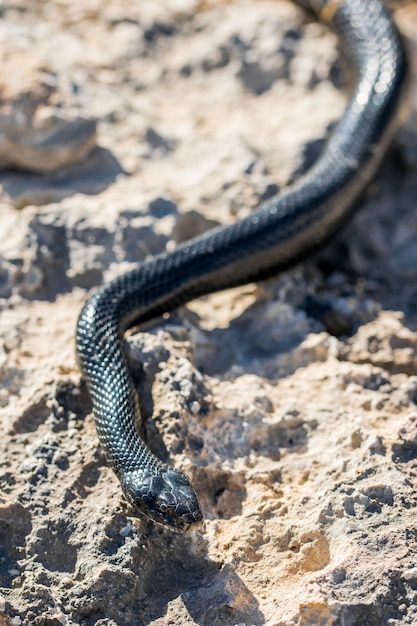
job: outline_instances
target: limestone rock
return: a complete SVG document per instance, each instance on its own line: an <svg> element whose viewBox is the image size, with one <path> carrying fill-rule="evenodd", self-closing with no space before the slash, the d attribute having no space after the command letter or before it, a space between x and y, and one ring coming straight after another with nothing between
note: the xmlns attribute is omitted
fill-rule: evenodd
<svg viewBox="0 0 417 626"><path fill-rule="evenodd" d="M9 60L3 51L3 79L0 85L0 168L15 168L44 173L55 171L72 164L82 162L92 150L96 141L96 122L92 119L85 119L78 115L66 116L65 107L58 89L58 79L52 68L36 62L33 56L26 55L22 52Z"/></svg>
<svg viewBox="0 0 417 626"><path fill-rule="evenodd" d="M248 214L307 167L344 105L344 77L333 35L287 2L159 0L26 3L14 0L2 8L0 35L2 61L17 68L3 77L0 149L8 131L26 160L7 164L46 171L2 171L0 220L0 626L169 626L313 626L412 625L417 623L416 510L417 433L416 310L417 262L415 135L413 120L404 128L354 221L319 255L267 282L207 296L165 317L129 331L125 338L126 355L140 395L144 434L155 453L190 475L205 513L205 529L192 535L173 534L140 516L123 500L119 484L99 447L89 398L75 359L74 332L78 312L93 289L141 261L211 227L232 222ZM59 144L68 153L56 172L47 169L58 162ZM97 145L87 120L99 120ZM401 2L402 22L408 6Z"/></svg>

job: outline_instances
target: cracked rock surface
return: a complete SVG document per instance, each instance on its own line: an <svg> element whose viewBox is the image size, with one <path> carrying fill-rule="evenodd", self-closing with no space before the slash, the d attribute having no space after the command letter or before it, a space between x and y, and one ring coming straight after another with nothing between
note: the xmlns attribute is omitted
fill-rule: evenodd
<svg viewBox="0 0 417 626"><path fill-rule="evenodd" d="M146 258L213 227L244 217L290 182L316 158L332 124L344 110L348 80L333 35L288 1L207 0L108 1L28 3L12 0L0 10L0 43L3 67L18 67L2 74L0 88L0 626L243 626L384 626L417 624L417 312L417 79L411 81L410 118L399 134L352 223L327 248L303 264L266 282L208 296L126 335L125 347L140 397L144 435L155 454L188 473L201 501L206 520L203 532L180 536L137 516L126 502L98 444L90 401L75 360L74 333L77 317L87 296L98 286ZM412 56L417 57L416 3L392 2Z"/></svg>

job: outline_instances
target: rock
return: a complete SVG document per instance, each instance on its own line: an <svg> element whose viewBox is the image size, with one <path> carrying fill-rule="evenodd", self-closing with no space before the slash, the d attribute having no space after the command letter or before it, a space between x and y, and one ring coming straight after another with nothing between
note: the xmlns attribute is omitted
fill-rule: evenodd
<svg viewBox="0 0 417 626"><path fill-rule="evenodd" d="M78 193L91 194L98 194L109 186L123 171L117 160L107 151L101 148L95 148L82 164L68 166L58 171L48 174L26 173L10 170L0 171L0 196L4 202L9 203L17 209L21 209L26 206L35 205L39 206L59 202L67 197Z"/></svg>
<svg viewBox="0 0 417 626"><path fill-rule="evenodd" d="M96 133L96 123L92 120L85 120L78 118L67 120L61 118L51 112L43 111L43 119L37 119L33 116L18 128L11 124L0 108L3 120L0 130L0 167L24 169L43 173L58 170L68 165L85 160L95 145ZM14 105L10 104L10 109Z"/></svg>
<svg viewBox="0 0 417 626"><path fill-rule="evenodd" d="M3 59L4 78L0 86L1 101L0 110L0 167L21 169L43 173L55 171L72 164L82 162L92 150L96 141L96 121L75 115L68 118L62 110L63 104L58 89L58 80L54 71L32 56L27 56L22 53L11 62Z"/></svg>
<svg viewBox="0 0 417 626"><path fill-rule="evenodd" d="M345 103L334 37L321 25L303 22L305 15L290 3L175 0L146 3L52 1L38 5L15 1L2 8L0 56L5 70L2 85L0 157L6 159L18 148L23 162L2 162L28 169L1 171L0 294L0 625L69 626L193 625L302 626L417 623L416 520L417 417L415 168L412 156L417 149L413 120L389 156L354 221L320 254L266 282L208 296L125 335L126 355L139 393L143 422L138 425L155 453L189 475L201 501L206 523L201 533L178 535L151 523L124 502L119 484L98 443L89 396L75 360L74 333L78 313L91 291L137 263L208 229L237 220L280 190L311 162ZM43 169L57 165L61 147L68 160L53 171ZM15 142L8 155L1 148L10 138ZM89 120L99 120L98 140ZM411 34L412 10L406 20Z"/></svg>

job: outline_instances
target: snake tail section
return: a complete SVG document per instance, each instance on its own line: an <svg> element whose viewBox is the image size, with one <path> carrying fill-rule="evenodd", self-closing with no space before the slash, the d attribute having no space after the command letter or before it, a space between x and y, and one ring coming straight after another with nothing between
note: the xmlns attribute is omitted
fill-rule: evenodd
<svg viewBox="0 0 417 626"><path fill-rule="evenodd" d="M347 0L337 3L310 0L318 15L326 16L338 35L348 62L356 77L356 85L342 117L335 127L317 163L288 190L272 199L251 215L231 225L214 230L179 246L173 251L153 257L105 285L88 300L79 317L77 328L77 347L80 366L90 391L99 439L129 501L152 520L179 531L196 530L201 526L203 518L197 498L187 477L156 458L141 439L135 426L140 420L138 401L123 350L123 333L131 324L144 322L202 295L267 277L298 262L329 239L353 213L355 204L375 173L397 126L407 75L407 66L400 38L387 11L378 0Z"/></svg>

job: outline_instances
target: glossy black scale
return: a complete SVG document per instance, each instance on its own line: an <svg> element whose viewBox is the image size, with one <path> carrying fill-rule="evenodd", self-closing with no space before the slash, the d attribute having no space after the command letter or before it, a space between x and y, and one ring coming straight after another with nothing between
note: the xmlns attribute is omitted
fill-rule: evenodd
<svg viewBox="0 0 417 626"><path fill-rule="evenodd" d="M134 421L139 412L137 399L122 349L122 335L129 325L146 321L202 295L267 277L300 261L337 231L353 213L355 202L373 177L397 126L407 78L406 61L399 36L386 10L378 0L348 0L341 2L310 0L319 19L329 22L339 36L344 53L356 76L356 85L343 116L336 126L318 162L286 192L272 199L250 216L233 224L210 232L178 247L175 251L156 256L101 288L85 305L78 320L77 344L80 366L89 386L100 441L129 501L150 518L177 530L197 530L201 525L203 517L195 494L187 478L181 473L158 460L148 449L135 430Z"/></svg>

